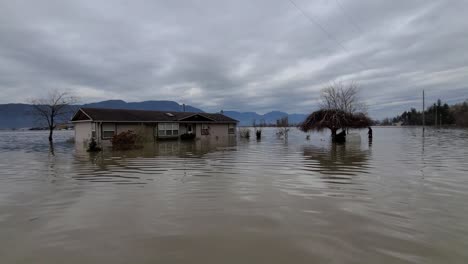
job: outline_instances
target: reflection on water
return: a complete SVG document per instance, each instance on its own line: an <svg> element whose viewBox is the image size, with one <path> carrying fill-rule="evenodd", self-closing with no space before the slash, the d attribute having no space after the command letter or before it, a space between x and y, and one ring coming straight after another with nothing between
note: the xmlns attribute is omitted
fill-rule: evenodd
<svg viewBox="0 0 468 264"><path fill-rule="evenodd" d="M121 184L145 184L149 181L153 181L155 176L170 173L176 173L179 171L184 171L184 176L195 171L187 172L189 165L191 170L198 163L203 159L204 155L215 152L221 153L228 151L235 151L236 141L234 139L219 140L205 141L201 140L195 141L165 141L149 143L138 149L123 151L112 150L110 147L101 152L93 153L88 153L85 149L78 147L75 151L75 161L82 163L81 169L72 178L79 180L83 180L95 182L111 182ZM208 173L205 168L204 173Z"/></svg>
<svg viewBox="0 0 468 264"><path fill-rule="evenodd" d="M466 206L468 197L468 131L452 129L425 129L424 138L420 128L375 128L373 142L368 141L366 131L361 131L361 139L342 145L330 144L328 134L312 134L309 141L302 132L291 130L287 140L277 138L275 129L264 129L261 140L175 142L164 141L146 145L141 149L129 151L113 151L109 149L99 153L89 153L66 141L74 132L58 132L53 147L49 146L47 135L41 132L0 132L0 263L238 263L242 262L301 263L464 263L468 256L468 210Z"/></svg>
<svg viewBox="0 0 468 264"><path fill-rule="evenodd" d="M362 150L360 145L354 144L334 144L330 143L329 146L320 148L311 145L304 147L304 157L312 162L308 165L304 165L312 171L318 171L325 177L329 179L339 179L340 177L349 178L345 176L352 176L361 173L366 173L368 166L367 162L371 153L371 149Z"/></svg>

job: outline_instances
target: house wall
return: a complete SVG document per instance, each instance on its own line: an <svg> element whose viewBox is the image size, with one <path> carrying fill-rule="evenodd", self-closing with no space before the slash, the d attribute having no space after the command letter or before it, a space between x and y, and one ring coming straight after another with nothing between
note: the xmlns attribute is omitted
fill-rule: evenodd
<svg viewBox="0 0 468 264"><path fill-rule="evenodd" d="M74 123L75 129L75 143L83 145L87 145L91 139L92 135L92 126L96 125L96 140L100 143L106 145L110 143L110 139L101 139L101 123L85 122L80 122L78 123ZM156 140L155 138L157 131L154 130L157 124L155 123L117 123L115 126L115 134L128 131L130 130L138 134L143 136L144 140L148 142L152 142ZM209 135L201 135L201 130L202 124L198 123L194 125L194 129L197 139L208 140L225 140L229 138L235 137L235 134L229 134L228 132L229 124L207 124L209 128ZM179 135L186 133L184 124L179 124ZM105 123L108 124L115 124L113 123Z"/></svg>
<svg viewBox="0 0 468 264"><path fill-rule="evenodd" d="M202 135L201 132L202 124L196 124L196 134L197 138L204 139L214 139L219 138L217 139L222 139L235 136L235 134L229 134L228 131L229 125L227 124L206 124L209 128L209 135Z"/></svg>
<svg viewBox="0 0 468 264"><path fill-rule="evenodd" d="M187 132L186 125L187 124L179 124L179 135L185 134Z"/></svg>
<svg viewBox="0 0 468 264"><path fill-rule="evenodd" d="M80 122L78 123L74 123L75 131L75 140L76 144L87 144L91 138L92 134L92 122Z"/></svg>

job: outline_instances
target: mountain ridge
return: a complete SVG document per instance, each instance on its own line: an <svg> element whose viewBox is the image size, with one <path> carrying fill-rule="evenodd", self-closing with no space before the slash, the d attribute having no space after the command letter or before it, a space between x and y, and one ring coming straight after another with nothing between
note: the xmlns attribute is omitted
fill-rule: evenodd
<svg viewBox="0 0 468 264"><path fill-rule="evenodd" d="M0 104L0 129L13 129L37 127L41 125L32 113L33 111L32 105L23 103L10 103L6 104ZM127 102L123 100L107 100L103 101L70 106L76 108L82 107L118 109L147 110L164 111L183 111L184 106L174 101L164 100L151 100L139 102ZM239 121L239 126L248 126L252 125L255 119L256 124L260 124L262 122L269 124L276 123L276 120L288 115L290 124L295 124L303 121L307 115L303 114L290 114L279 111L272 111L262 115L255 112L223 111L224 114ZM190 112L206 112L201 109L189 105L185 105L185 111Z"/></svg>
<svg viewBox="0 0 468 264"><path fill-rule="evenodd" d="M289 114L285 112L279 111L273 111L263 114L259 114L255 112L250 112L228 111L222 112L226 115L239 121L239 126L252 126L255 121L257 125L262 123L269 124L276 124L276 120L287 116L290 124L297 124L303 122L307 116L306 114L296 114L298 113Z"/></svg>

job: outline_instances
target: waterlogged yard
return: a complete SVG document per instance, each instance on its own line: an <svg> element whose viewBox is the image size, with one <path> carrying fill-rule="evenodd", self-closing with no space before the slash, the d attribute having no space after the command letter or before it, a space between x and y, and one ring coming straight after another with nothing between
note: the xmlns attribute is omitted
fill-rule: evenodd
<svg viewBox="0 0 468 264"><path fill-rule="evenodd" d="M286 140L276 138L275 129L264 129L261 141L241 139L232 142L190 143L166 141L131 151L114 151L107 149L100 153L88 153L66 140L73 136L73 131L58 132L53 149L49 147L46 132L0 132L0 263L467 263L468 256L468 131L453 129L427 129L423 138L421 128L375 128L372 145L368 142L365 131L361 131L361 142L355 139L345 145L332 145L327 134L312 134L308 141L305 134L293 129Z"/></svg>

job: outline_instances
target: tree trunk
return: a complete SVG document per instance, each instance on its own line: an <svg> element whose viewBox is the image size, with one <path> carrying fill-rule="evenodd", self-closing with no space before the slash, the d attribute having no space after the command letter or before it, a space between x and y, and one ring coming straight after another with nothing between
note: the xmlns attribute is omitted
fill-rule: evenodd
<svg viewBox="0 0 468 264"><path fill-rule="evenodd" d="M49 127L49 141L52 142L53 140L53 127Z"/></svg>
<svg viewBox="0 0 468 264"><path fill-rule="evenodd" d="M50 141L49 144L49 151L52 156L54 156L55 155L54 150L54 148L53 141Z"/></svg>
<svg viewBox="0 0 468 264"><path fill-rule="evenodd" d="M52 113L50 117L49 132L49 142L52 142L53 141L53 137L54 123L54 112L52 109Z"/></svg>
<svg viewBox="0 0 468 264"><path fill-rule="evenodd" d="M339 129L332 129L332 142L337 143L341 143L345 142L346 138L346 134L343 135L342 133L346 131L343 130L341 134L337 134L337 130Z"/></svg>

